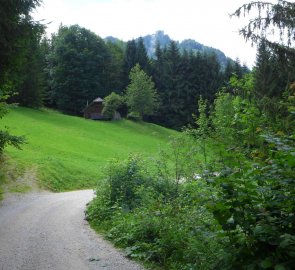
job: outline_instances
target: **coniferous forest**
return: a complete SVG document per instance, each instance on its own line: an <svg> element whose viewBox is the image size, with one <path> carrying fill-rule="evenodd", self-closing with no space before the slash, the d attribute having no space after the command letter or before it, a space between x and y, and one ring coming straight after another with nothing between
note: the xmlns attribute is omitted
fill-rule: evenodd
<svg viewBox="0 0 295 270"><path fill-rule="evenodd" d="M21 31L23 36L11 37L5 31L3 39L6 43L5 54L1 59L7 61L5 69L1 69L1 77L2 83L7 89L11 88L17 94L10 97L8 102L14 102L20 105L35 108L45 106L57 109L65 113L73 115L82 115L82 111L86 104L97 97L104 98L113 92L123 95L130 81L129 74L132 69L137 63L147 75L151 76L157 90L159 106L152 116L146 116L145 120L176 129L181 129L185 125L193 123L193 115L197 113L197 103L201 95L212 104L215 95L221 88L225 86L233 74L240 78L249 71L246 67L242 67L238 59L234 60L228 59L226 65L220 63L214 53L181 50L175 41L171 41L164 47L157 44L154 58L149 58L142 38L125 43L117 40L113 41L105 41L93 32L77 25L69 26L60 26L59 30L49 38L45 36L45 27L36 23L32 23L28 14L27 21L14 30L15 34ZM126 108L121 108L122 112L126 112ZM20 50L16 55L15 50ZM27 23L27 29L23 30ZM38 2L33 2L34 6Z"/></svg>
<svg viewBox="0 0 295 270"><path fill-rule="evenodd" d="M250 70L237 59L221 63L215 53L180 48L175 40L165 45L157 44L153 55L148 54L143 38L125 42L115 39L104 40L96 34L78 25L67 26L61 25L58 32L49 37L45 36L45 26L32 20L30 13L40 4L39 0L14 0L1 2L0 18L0 118L6 114L8 104L13 103L32 108L49 107L70 115L82 116L82 111L87 103L98 97L105 98L105 111L111 115L117 110L122 116L133 120L150 122L180 131L171 139L169 149L161 149L160 158L146 159L139 154L131 154L127 160L113 159L106 169L104 178L97 189L95 198L88 207L86 217L93 227L126 251L128 257L143 261L149 266L164 269L253 269L292 270L295 264L295 38L295 2L279 0L274 3L259 1L244 4L230 16L241 17L256 14L240 31L246 42L251 42L258 48L255 66ZM0 131L0 155L8 143L19 148L24 141L24 137L14 136L4 129Z"/></svg>

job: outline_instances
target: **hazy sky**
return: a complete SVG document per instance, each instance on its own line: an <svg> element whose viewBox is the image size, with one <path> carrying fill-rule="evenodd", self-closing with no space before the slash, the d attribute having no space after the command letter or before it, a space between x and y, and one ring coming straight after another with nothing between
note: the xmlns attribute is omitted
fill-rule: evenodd
<svg viewBox="0 0 295 270"><path fill-rule="evenodd" d="M235 11L240 5L250 2L250 0L43 0L42 7L38 8L33 17L38 20L43 19L47 22L51 22L48 27L48 33L56 32L60 23L67 25L78 24L94 32L103 38L107 36L113 36L121 39L125 41L149 34L152 34L158 30L162 30L173 39L179 41L190 38L195 40L205 45L217 48L221 50L228 56L234 59L238 56L241 61L251 67L255 60L256 48L252 48L250 43L246 43L242 37L238 35L238 29L246 22L244 19L230 18L229 14Z"/></svg>

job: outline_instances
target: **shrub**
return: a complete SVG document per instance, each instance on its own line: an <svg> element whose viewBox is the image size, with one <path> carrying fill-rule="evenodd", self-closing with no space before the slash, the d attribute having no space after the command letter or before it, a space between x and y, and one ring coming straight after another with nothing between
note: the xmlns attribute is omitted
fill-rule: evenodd
<svg viewBox="0 0 295 270"><path fill-rule="evenodd" d="M122 161L115 160L111 162L106 172L106 181L102 188L97 189L97 196L89 205L87 211L87 218L94 227L105 232L106 236L119 246L124 248L129 257L142 260L162 266L167 269L211 269L221 254L224 243L216 240L220 229L214 220L212 214L206 209L206 204L214 198L216 192L203 181L188 181L181 184L178 177L185 175L180 161L174 164L180 168L174 170L175 174L164 174L162 170L148 167L148 163L136 155L131 155L128 160ZM174 158L180 160L182 155L188 152L178 152ZM176 151L178 141L174 139L172 154ZM164 158L158 165L169 161ZM166 167L173 168L173 162ZM188 160L186 156L183 160Z"/></svg>
<svg viewBox="0 0 295 270"><path fill-rule="evenodd" d="M130 112L129 114L128 112L127 119L134 121L141 121L142 119L142 118L139 113L135 112Z"/></svg>
<svg viewBox="0 0 295 270"><path fill-rule="evenodd" d="M112 119L114 116L116 112L124 103L123 97L113 92L111 94L104 98L103 105L104 105L103 110L102 112L104 116L110 119Z"/></svg>
<svg viewBox="0 0 295 270"><path fill-rule="evenodd" d="M263 137L269 149L268 158L259 162L249 162L248 166L244 165L242 170L237 168L233 168L215 179L216 183L222 187L216 204L212 205L212 211L216 219L229 237L230 241L230 245L227 250L230 255L222 258L221 263L225 269L236 269L243 265L240 269L280 269L289 270L293 269L295 261L295 236L294 232L295 220L295 191L295 179L294 172L295 168L294 147L294 140L271 135L268 135Z"/></svg>

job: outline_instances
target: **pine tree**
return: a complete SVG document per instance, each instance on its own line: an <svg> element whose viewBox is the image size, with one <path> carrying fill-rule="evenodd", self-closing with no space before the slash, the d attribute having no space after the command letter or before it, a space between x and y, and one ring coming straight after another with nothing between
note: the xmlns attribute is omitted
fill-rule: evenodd
<svg viewBox="0 0 295 270"><path fill-rule="evenodd" d="M137 63L137 48L135 40L132 40L127 42L126 48L124 56L123 65L123 87L125 88L129 83L129 74L131 70Z"/></svg>
<svg viewBox="0 0 295 270"><path fill-rule="evenodd" d="M138 63L145 72L149 74L150 72L150 65L149 60L145 46L143 40L144 39L140 37L137 42L136 47L136 63Z"/></svg>
<svg viewBox="0 0 295 270"><path fill-rule="evenodd" d="M17 94L12 97L10 101L18 103L23 106L38 108L43 105L43 95L45 80L43 70L43 56L41 52L41 43L40 43L43 32L43 27L38 28L36 27L32 29L30 28L27 29L27 40L23 47L22 61L22 65L15 69L15 71L18 77L18 85L15 87Z"/></svg>
<svg viewBox="0 0 295 270"><path fill-rule="evenodd" d="M262 41L259 46L256 58L256 62L254 74L254 86L255 96L259 99L260 99L265 96L269 96L270 97L274 95L276 91L275 82L275 70L273 64L271 60L271 53L267 48L266 43Z"/></svg>
<svg viewBox="0 0 295 270"><path fill-rule="evenodd" d="M119 93L123 92L124 88L123 81L124 81L123 74L124 52L124 51L121 45L111 42L107 42L106 45L108 50L110 54L110 59L109 63L106 63L108 69L108 73L106 85L106 89L113 92Z"/></svg>
<svg viewBox="0 0 295 270"><path fill-rule="evenodd" d="M255 11L255 17L250 19L248 24L243 27L240 32L244 37L245 39L258 44L262 41L278 56L286 58L294 57L295 53L294 42L295 44L295 3L282 0L278 0L277 3L273 3L264 1L255 1L243 5L236 10L232 15L237 17L250 15L254 9ZM271 36L275 37L274 40Z"/></svg>

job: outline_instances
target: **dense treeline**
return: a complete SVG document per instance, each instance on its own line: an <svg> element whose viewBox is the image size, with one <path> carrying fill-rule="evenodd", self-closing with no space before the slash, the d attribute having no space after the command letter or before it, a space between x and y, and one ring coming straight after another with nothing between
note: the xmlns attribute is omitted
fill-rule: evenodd
<svg viewBox="0 0 295 270"><path fill-rule="evenodd" d="M188 52L181 54L175 42L171 42L167 48L162 51L158 45L156 52L156 58L153 62L153 77L156 83L156 87L160 96L161 104L159 108L158 114L155 119L156 122L172 128L180 128L185 124L192 123L192 115L196 113L198 99L202 95L212 103L216 92L223 84L226 80L215 55L195 54Z"/></svg>
<svg viewBox="0 0 295 270"><path fill-rule="evenodd" d="M77 25L69 26L60 26L58 32L49 39L43 35L44 31L43 27L36 25L27 33L22 52L18 59L22 63L9 72L10 76L17 79L17 83L13 88L17 94L10 98L10 102L16 102L24 106L34 107L49 106L70 114L80 115L87 102L91 101L98 96L103 98L114 92L123 95L129 83L129 75L132 68L137 64L151 77L154 82L159 95L160 106L154 115L144 119L166 126L179 129L185 125L194 121L192 115L197 113L197 101L202 94L209 102L213 102L216 91L221 88L233 73L240 76L249 71L242 67L238 60L234 61L230 60L225 70L221 70L221 66L214 54L195 53L186 51L180 52L176 42L172 41L166 48L156 47L156 59L149 59L142 38L125 43L121 42L106 42L92 32ZM6 80L8 86L11 80Z"/></svg>
<svg viewBox="0 0 295 270"><path fill-rule="evenodd" d="M59 30L49 38L44 37L44 27L38 23L32 22L29 12L38 5L39 1L31 1L26 10L22 11L23 0L4 5L4 9L11 10L10 5L20 5L15 14L6 13L1 19L1 28L6 29L15 28L10 31L1 31L4 35L1 39L1 72L0 76L1 88L13 92L10 102L16 102L24 106L34 107L49 106L70 114L79 115L86 104L98 96L104 98L113 92L123 95L130 81L129 76L131 69L137 64L152 78L159 96L159 103L158 110L151 116L145 116L145 120L151 121L169 127L179 129L188 124L193 124L193 117L198 113L197 106L200 95L212 105L218 91L223 87L227 87L230 78L233 74L239 79L250 71L237 60L228 60L227 66L223 69L214 54L197 53L190 51L180 51L176 42L171 41L166 48L161 48L159 43L156 47L155 58L151 59L147 56L147 52L142 39L132 40L126 43L118 41L112 42L103 40L94 33L77 25L69 26L60 26ZM274 110L270 100L274 102L281 97L283 92L294 78L294 54L289 54L287 60L285 54L278 50L274 51L267 40L259 40L259 47L256 65L253 72L254 76L256 98L263 99L268 98L270 102L261 102L262 106L268 106ZM12 23L19 15L19 24Z"/></svg>

